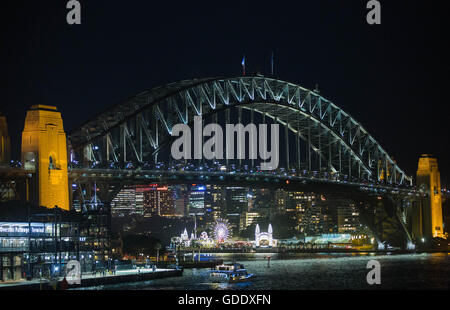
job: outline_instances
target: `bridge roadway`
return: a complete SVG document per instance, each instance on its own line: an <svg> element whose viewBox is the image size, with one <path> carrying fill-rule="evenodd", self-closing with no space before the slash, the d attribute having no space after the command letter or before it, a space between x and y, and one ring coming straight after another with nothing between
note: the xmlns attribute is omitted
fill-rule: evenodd
<svg viewBox="0 0 450 310"><path fill-rule="evenodd" d="M298 191L322 193L336 193L340 192L379 195L388 194L415 197L425 196L417 188L404 185L384 184L377 184L366 182L350 181L309 176L285 175L261 172L257 173L210 171L186 171L164 170L122 169L76 168L68 168L70 182L105 182L129 184L146 184L151 183L174 184L191 184L195 183L206 184L216 184L232 186L248 186L256 188L281 188ZM18 168L0 167L0 180L14 181L18 182L32 176L35 171ZM450 198L450 192L442 191L444 200Z"/></svg>
<svg viewBox="0 0 450 310"><path fill-rule="evenodd" d="M259 187L263 188L272 187L282 188L291 190L322 193L339 192L363 192L375 194L396 194L420 197L421 193L413 187L379 184L373 184L366 182L345 181L307 176L283 175L268 173L253 173L206 171L181 171L159 170L145 170L107 169L75 168L69 170L69 180L76 181L82 183L92 181L110 181L114 183L135 184L161 183L166 184L187 184L191 183L208 184L221 184L226 185Z"/></svg>

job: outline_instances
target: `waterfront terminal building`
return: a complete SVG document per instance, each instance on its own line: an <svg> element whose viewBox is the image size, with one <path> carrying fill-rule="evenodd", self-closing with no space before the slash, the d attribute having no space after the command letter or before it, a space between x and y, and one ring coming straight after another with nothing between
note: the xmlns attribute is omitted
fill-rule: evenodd
<svg viewBox="0 0 450 310"><path fill-rule="evenodd" d="M37 278L48 278L64 275L66 265L69 260L79 260L83 272L88 272L95 268L110 268L111 262L109 251L109 215L99 210L83 213L55 208L51 209L43 207L38 207L16 201L8 201L0 205L2 211L0 215L0 283L15 280Z"/></svg>

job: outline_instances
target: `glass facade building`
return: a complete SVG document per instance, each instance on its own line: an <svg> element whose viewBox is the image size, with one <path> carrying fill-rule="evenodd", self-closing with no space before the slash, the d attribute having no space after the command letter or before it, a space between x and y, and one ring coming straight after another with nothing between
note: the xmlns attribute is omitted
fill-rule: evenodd
<svg viewBox="0 0 450 310"><path fill-rule="evenodd" d="M11 281L20 279L58 276L64 274L65 266L69 260L79 260L83 272L88 272L95 268L109 268L112 262L109 251L110 217L106 209L100 207L95 210L91 210L84 213L73 211L67 211L56 208L52 209L41 207L33 207L17 203L6 207L2 206L2 213L0 217L0 281Z"/></svg>

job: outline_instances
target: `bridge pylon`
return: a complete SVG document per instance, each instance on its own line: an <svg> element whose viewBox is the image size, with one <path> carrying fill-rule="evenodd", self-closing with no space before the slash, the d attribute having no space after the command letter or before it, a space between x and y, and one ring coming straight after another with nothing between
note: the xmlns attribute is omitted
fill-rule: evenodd
<svg viewBox="0 0 450 310"><path fill-rule="evenodd" d="M8 132L8 128L6 118L5 116L1 115L1 111L0 113L0 163L8 163L11 159L11 145L10 138Z"/></svg>
<svg viewBox="0 0 450 310"><path fill-rule="evenodd" d="M42 206L49 208L53 208L57 206L62 209L69 210L68 180L67 157L66 135L64 131L62 118L56 107L44 105L33 105L27 112L24 128L22 135L22 161L26 170L35 172L31 180L30 189L30 202Z"/></svg>
<svg viewBox="0 0 450 310"><path fill-rule="evenodd" d="M417 174L417 185L418 189L426 194L426 197L422 199L420 204L418 204L413 212L413 224L412 222L413 237L417 239L424 239L427 241L434 237L444 237L443 228L442 205L440 175L437 160L432 155L424 154L419 159Z"/></svg>

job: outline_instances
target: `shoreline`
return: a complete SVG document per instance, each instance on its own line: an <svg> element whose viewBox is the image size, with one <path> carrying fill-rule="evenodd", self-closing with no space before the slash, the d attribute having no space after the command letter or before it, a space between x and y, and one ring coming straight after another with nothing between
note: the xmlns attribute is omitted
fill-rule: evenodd
<svg viewBox="0 0 450 310"><path fill-rule="evenodd" d="M297 250L293 249L289 250L267 249L259 249L261 250L251 251L227 250L205 250L200 254L279 254L314 253L344 254L371 254L369 253L378 254L417 254L430 253L428 254L437 253L446 253L450 254L450 250L343 250L313 249L308 249L310 250L300 249ZM186 254L193 253L188 251L187 251Z"/></svg>
<svg viewBox="0 0 450 310"><path fill-rule="evenodd" d="M82 274L81 284L69 285L66 289L72 289L105 285L116 284L131 282L139 282L158 279L183 276L183 269L200 268L211 268L224 262L223 258L218 258L213 261L202 261L198 262L188 261L179 261L179 269L166 269L162 266L156 272L148 269L144 270L131 270L120 272L114 275L96 276L89 274ZM329 251L323 250L295 251L269 251L265 251L245 252L230 251L214 252L205 252L202 254L277 254L281 255L298 254L361 254L390 255L421 254L436 254L434 253L450 254L449 251L356 251ZM63 278L61 276L55 286L55 283L43 278L41 283L38 278L31 281L25 280L13 283L0 283L0 290L60 290Z"/></svg>
<svg viewBox="0 0 450 310"><path fill-rule="evenodd" d="M142 272L132 271L122 274L99 276L93 276L86 274L81 277L81 284L68 285L67 289L73 289L87 287L92 287L96 286L132 282L137 282L172 277L178 277L183 275L183 269L163 269L158 271L147 271ZM59 278L55 288L53 287L51 281L45 280L40 283L39 280L26 281L26 280L16 283L0 284L0 290L40 290L42 287L42 290L61 290L61 285L63 278Z"/></svg>

